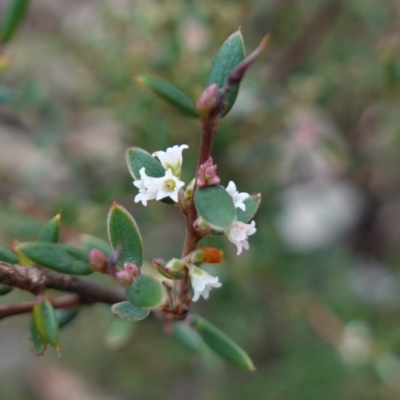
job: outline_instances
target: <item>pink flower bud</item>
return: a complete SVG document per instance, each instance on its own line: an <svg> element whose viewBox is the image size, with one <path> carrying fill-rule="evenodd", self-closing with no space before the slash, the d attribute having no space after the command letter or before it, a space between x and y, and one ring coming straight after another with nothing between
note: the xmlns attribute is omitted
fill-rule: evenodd
<svg viewBox="0 0 400 400"><path fill-rule="evenodd" d="M124 270L130 274L131 276L136 277L140 275L140 269L134 264L127 262L125 262L124 265Z"/></svg>
<svg viewBox="0 0 400 400"><path fill-rule="evenodd" d="M98 249L92 249L89 254L89 257L90 263L94 270L98 272L105 273L106 273L107 268L107 264L108 262L106 257L102 251Z"/></svg>
<svg viewBox="0 0 400 400"><path fill-rule="evenodd" d="M134 280L134 278L128 271L124 270L120 270L115 273L116 280L117 279L122 285L127 286L128 286L132 284Z"/></svg>
<svg viewBox="0 0 400 400"><path fill-rule="evenodd" d="M206 117L209 113L212 108L215 104L216 96L218 88L218 85L214 83L206 88L201 95L198 100L196 104L196 107L202 117Z"/></svg>
<svg viewBox="0 0 400 400"><path fill-rule="evenodd" d="M211 185L215 185L220 183L220 178L216 175L217 169L217 165L215 165L214 166L212 157L209 157L207 161L200 165L199 169L198 170L196 182L198 187L202 187Z"/></svg>

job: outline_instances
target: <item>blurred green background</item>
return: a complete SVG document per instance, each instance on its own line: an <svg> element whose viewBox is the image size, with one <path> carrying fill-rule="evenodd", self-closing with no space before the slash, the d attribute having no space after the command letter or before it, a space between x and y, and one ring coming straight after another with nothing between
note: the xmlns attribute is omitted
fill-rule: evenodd
<svg viewBox="0 0 400 400"><path fill-rule="evenodd" d="M133 144L154 152L182 142L191 146L184 154L184 179L187 183L194 173L199 134L198 122L186 119L131 80L134 75L150 72L172 81L196 98L201 94L214 56L223 42L240 24L248 52L255 48L266 32L271 32L271 44L246 76L235 106L220 126L213 153L224 186L233 179L241 192L263 192L263 202L256 219L258 231L250 240L251 249L236 257L234 245L219 238L206 241L225 249L225 263L210 270L221 278L224 286L196 304L194 309L222 329L246 349L256 364L257 373L248 373L224 363L208 351L191 351L163 333L156 320L133 324L116 323L105 305L87 306L61 336L62 358L50 351L43 357L34 358L24 340L30 320L24 315L0 322L0 399L86 400L163 399L221 400L252 399L287 400L367 400L400 398L400 194L400 0L271 0L267 1L155 0L34 0L18 36L5 49L13 65L0 76L0 243L32 239L46 220L63 210L63 241L78 246L81 232L106 238L106 213L114 199L128 208L137 220L144 237L146 259L180 255L184 224L177 209L153 202L146 208L132 202L136 192L124 162L124 145ZM30 295L15 291L0 301L13 302L30 299ZM9 1L0 0L0 19Z"/></svg>

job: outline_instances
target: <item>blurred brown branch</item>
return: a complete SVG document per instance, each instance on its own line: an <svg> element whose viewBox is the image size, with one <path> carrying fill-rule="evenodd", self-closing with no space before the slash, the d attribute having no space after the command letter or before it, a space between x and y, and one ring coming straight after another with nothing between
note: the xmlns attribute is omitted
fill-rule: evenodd
<svg viewBox="0 0 400 400"><path fill-rule="evenodd" d="M15 287L37 294L46 289L54 289L76 294L77 296L61 298L54 300L56 307L60 308L78 304L90 304L96 302L100 302L112 304L126 300L124 293L117 290L111 290L93 282L72 276L62 274L47 270L34 266L23 267L18 265L0 262L0 283L9 286ZM29 311L32 307L34 303L23 303L21 304L0 306L0 319L4 317Z"/></svg>

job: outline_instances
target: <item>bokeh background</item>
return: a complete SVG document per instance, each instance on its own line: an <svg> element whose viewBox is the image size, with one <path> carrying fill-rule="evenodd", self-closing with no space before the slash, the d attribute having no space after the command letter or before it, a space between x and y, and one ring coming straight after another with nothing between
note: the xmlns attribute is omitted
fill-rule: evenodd
<svg viewBox="0 0 400 400"><path fill-rule="evenodd" d="M193 177L199 136L199 124L186 119L131 80L133 75L149 72L167 78L197 98L202 91L214 56L223 42L240 24L248 52L255 48L266 32L271 32L271 45L246 75L236 105L220 125L213 152L224 185L232 178L243 192L263 192L263 201L256 219L258 231L250 240L251 249L237 258L233 244L218 238L208 242L224 247L225 262L211 271L219 276L224 286L194 308L237 341L252 356L258 371L252 374L228 365L205 349L194 348L164 334L157 321L129 324L114 319L105 305L84 308L75 321L62 332L62 358L50 350L44 357L34 358L25 339L29 323L28 315L10 318L0 322L0 399L80 400L169 399L215 400L256 399L283 400L394 400L400 398L400 84L400 0L240 0L236 1L184 0L34 0L20 32L5 50L13 65L0 76L0 240L4 246L12 239L32 240L44 222L62 209L63 213L62 241L77 245L83 232L106 238L106 212L113 199L125 205L136 218L143 234L147 261L156 256L167 258L179 254L183 236L183 220L176 209L152 201L147 208L133 203L135 189L124 163L124 145L133 143L151 152L186 142L191 148L185 152L184 179ZM32 299L29 295L16 290L0 300L10 302ZM0 19L9 1L0 0Z"/></svg>

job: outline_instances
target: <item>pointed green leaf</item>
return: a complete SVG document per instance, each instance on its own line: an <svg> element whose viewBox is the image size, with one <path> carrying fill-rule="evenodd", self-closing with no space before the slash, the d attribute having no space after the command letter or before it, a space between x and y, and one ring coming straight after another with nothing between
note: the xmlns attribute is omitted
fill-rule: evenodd
<svg viewBox="0 0 400 400"><path fill-rule="evenodd" d="M112 312L118 317L127 320L134 321L138 321L144 319L149 315L150 311L147 309L140 308L136 306L129 301L124 301L119 303L114 304L111 308Z"/></svg>
<svg viewBox="0 0 400 400"><path fill-rule="evenodd" d="M7 294L11 292L13 288L12 287L0 284L0 296L2 296Z"/></svg>
<svg viewBox="0 0 400 400"><path fill-rule="evenodd" d="M33 314L32 314L30 323L30 327L29 340L32 342L33 348L34 353L36 356L43 355L45 351L47 346L47 342L44 340L37 327L35 321Z"/></svg>
<svg viewBox="0 0 400 400"><path fill-rule="evenodd" d="M154 308L160 306L164 298L164 290L162 284L157 280L149 276L145 275L141 275L134 279L134 283L125 290L129 299L135 306L142 308Z"/></svg>
<svg viewBox="0 0 400 400"><path fill-rule="evenodd" d="M209 351L207 347L198 332L192 328L185 322L175 322L173 325L172 336L176 341L188 350L193 353L198 354L203 354L208 351Z"/></svg>
<svg viewBox="0 0 400 400"><path fill-rule="evenodd" d="M0 245L0 261L1 261L13 264L17 264L19 261L18 257L14 252L9 249L5 247L1 247Z"/></svg>
<svg viewBox="0 0 400 400"><path fill-rule="evenodd" d="M198 112L192 99L183 91L179 88L167 81L161 78L155 76L147 75L143 75L135 78L136 82L144 86L149 89L159 97L163 100L176 108L180 111L187 116L191 118L198 118L199 116Z"/></svg>
<svg viewBox="0 0 400 400"><path fill-rule="evenodd" d="M39 233L37 241L50 242L57 243L59 238L60 225L61 221L61 213L58 213L58 214L47 222L43 227Z"/></svg>
<svg viewBox="0 0 400 400"><path fill-rule="evenodd" d="M255 215L258 210L259 206L261 202L262 195L258 193L259 194L253 194L249 197L243 201L246 207L245 211L241 210L240 208L236 208L236 216L237 220L246 223L252 219Z"/></svg>
<svg viewBox="0 0 400 400"><path fill-rule="evenodd" d="M132 146L126 146L126 160L129 171L134 180L140 180L140 169L144 166L147 176L158 178L164 176L166 171L159 161L146 151L138 147Z"/></svg>
<svg viewBox="0 0 400 400"><path fill-rule="evenodd" d="M55 312L59 327L61 329L71 323L77 316L79 311L78 308L68 308L66 309L56 309Z"/></svg>
<svg viewBox="0 0 400 400"><path fill-rule="evenodd" d="M57 349L59 345L59 327L57 318L53 305L46 299L44 299L34 306L33 313L34 320L35 324L43 339Z"/></svg>
<svg viewBox="0 0 400 400"><path fill-rule="evenodd" d="M88 254L83 250L71 247L63 244L47 242L27 242L18 244L17 250L35 263L58 272L74 275L87 275L93 272L93 271L90 267Z"/></svg>
<svg viewBox="0 0 400 400"><path fill-rule="evenodd" d="M16 33L17 29L25 15L29 6L30 0L11 0L10 3L7 14L3 22L0 32L0 41L5 43L9 41L14 35Z"/></svg>
<svg viewBox="0 0 400 400"><path fill-rule="evenodd" d="M114 251L120 244L122 247L122 252L119 260L119 264L122 265L126 262L132 263L139 267L142 265L143 259L143 250L142 239L137 225L134 219L126 209L120 205L114 202L109 210L107 222L109 239Z"/></svg>
<svg viewBox="0 0 400 400"><path fill-rule="evenodd" d="M228 37L228 39L223 44L215 58L207 82L207 86L216 83L220 89L225 85L227 79L232 71L245 57L245 52L242 34L241 34L240 29ZM239 85L237 85L229 92L225 98L227 105L222 114L223 117L228 113L234 104L239 91Z"/></svg>
<svg viewBox="0 0 400 400"><path fill-rule="evenodd" d="M207 345L225 359L230 362L242 368L253 371L256 370L249 356L231 339L228 336L202 317L198 315L191 315L190 322L191 326L199 333Z"/></svg>
<svg viewBox="0 0 400 400"><path fill-rule="evenodd" d="M98 249L102 251L106 257L110 257L113 252L112 248L109 243L102 239L92 235L88 234L83 234L82 236L81 234L81 239L86 249L89 251L93 249Z"/></svg>
<svg viewBox="0 0 400 400"><path fill-rule="evenodd" d="M140 170L143 166L148 177L153 177L158 178L164 176L166 172L164 168L159 161L150 154L144 150L138 147L132 146L127 146L125 156L128 169L132 177L136 180L140 179ZM165 198L161 200L164 203L172 205L176 203L172 199L168 198Z"/></svg>
<svg viewBox="0 0 400 400"><path fill-rule="evenodd" d="M232 224L235 221L236 213L233 201L231 197L223 187L219 185L213 185L200 188L197 188L194 195L194 202L198 213L215 231L222 231L228 229Z"/></svg>

